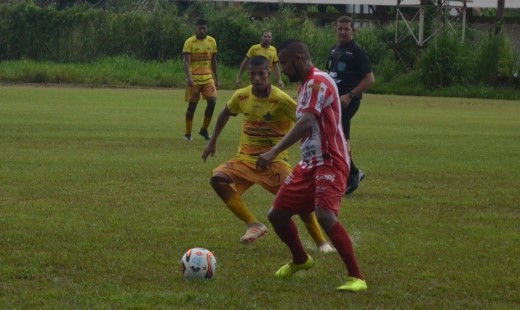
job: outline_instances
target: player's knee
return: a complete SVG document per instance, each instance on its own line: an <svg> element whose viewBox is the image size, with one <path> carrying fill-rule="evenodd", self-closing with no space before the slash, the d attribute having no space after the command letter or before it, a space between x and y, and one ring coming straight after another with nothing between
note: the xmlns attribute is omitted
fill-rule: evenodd
<svg viewBox="0 0 520 310"><path fill-rule="evenodd" d="M216 100L214 99L208 99L207 103L206 114L208 116L209 116L213 115L216 104Z"/></svg>
<svg viewBox="0 0 520 310"><path fill-rule="evenodd" d="M274 225L276 225L277 219L277 217L275 213L274 208L271 208L269 211L267 216L269 221Z"/></svg>
<svg viewBox="0 0 520 310"><path fill-rule="evenodd" d="M325 231L326 232L334 225L337 220L337 219L336 215L332 212L328 210L321 208L316 208L316 216L318 221L320 225Z"/></svg>
<svg viewBox="0 0 520 310"><path fill-rule="evenodd" d="M284 210L274 208L272 206L268 213L268 219L273 226L277 226L286 225L287 223L290 219L292 215L288 212L282 211Z"/></svg>
<svg viewBox="0 0 520 310"><path fill-rule="evenodd" d="M213 108L216 104L216 99L215 97L211 97L207 99L207 102L208 106L213 106Z"/></svg>
<svg viewBox="0 0 520 310"><path fill-rule="evenodd" d="M215 190L219 187L223 185L229 186L230 182L224 178L220 176L212 176L210 179L210 184Z"/></svg>
<svg viewBox="0 0 520 310"><path fill-rule="evenodd" d="M187 112L193 114L196 110L197 104L195 103L191 103L191 101L188 105Z"/></svg>

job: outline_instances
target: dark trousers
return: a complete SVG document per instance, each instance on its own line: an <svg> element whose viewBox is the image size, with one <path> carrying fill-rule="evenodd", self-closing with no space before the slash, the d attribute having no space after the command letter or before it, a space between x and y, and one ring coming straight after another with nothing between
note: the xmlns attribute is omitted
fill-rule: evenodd
<svg viewBox="0 0 520 310"><path fill-rule="evenodd" d="M359 98L353 98L347 108L342 108L342 125L344 130L345 138L350 141L350 130L351 120L354 116L358 110L361 102ZM359 169L355 165L352 159L352 154L350 154L350 176L359 174Z"/></svg>

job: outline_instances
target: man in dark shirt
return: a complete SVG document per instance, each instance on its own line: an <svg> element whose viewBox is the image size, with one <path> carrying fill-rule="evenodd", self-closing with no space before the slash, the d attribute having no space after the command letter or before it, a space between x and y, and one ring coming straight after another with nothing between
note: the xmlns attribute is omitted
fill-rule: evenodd
<svg viewBox="0 0 520 310"><path fill-rule="evenodd" d="M342 123L346 139L350 142L350 130L351 120L356 113L361 103L362 93L371 87L375 80L367 55L363 48L355 42L354 37L355 29L351 18L347 16L343 16L337 19L336 34L338 38L338 43L331 48L327 62L326 68L338 87L342 108ZM358 188L360 182L365 176L364 172L355 166L351 155L350 168L350 173L345 194L348 195Z"/></svg>

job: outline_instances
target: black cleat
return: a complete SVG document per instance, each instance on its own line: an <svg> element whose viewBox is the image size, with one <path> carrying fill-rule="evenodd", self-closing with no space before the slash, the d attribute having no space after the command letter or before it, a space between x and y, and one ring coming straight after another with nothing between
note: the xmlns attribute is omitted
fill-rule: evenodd
<svg viewBox="0 0 520 310"><path fill-rule="evenodd" d="M362 170L359 169L359 172L350 176L349 175L348 184L346 190L345 195L348 195L355 191L359 186L360 182L365 178L365 175Z"/></svg>
<svg viewBox="0 0 520 310"><path fill-rule="evenodd" d="M203 128L201 128L199 132L199 136L200 135L206 139L204 140L210 140L211 137L210 136L207 130Z"/></svg>

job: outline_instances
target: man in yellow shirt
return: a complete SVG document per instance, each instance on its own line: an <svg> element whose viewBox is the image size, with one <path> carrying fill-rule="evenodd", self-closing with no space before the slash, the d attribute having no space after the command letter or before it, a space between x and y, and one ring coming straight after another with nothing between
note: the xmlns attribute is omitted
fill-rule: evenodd
<svg viewBox="0 0 520 310"><path fill-rule="evenodd" d="M281 140L293 125L296 119L296 103L292 98L277 87L271 85L267 59L262 56L253 56L248 61L247 66L251 85L240 89L236 90L218 117L213 134L202 155L204 161L210 156L214 156L218 138L230 118L239 114L243 114L243 123L238 151L236 156L214 169L210 182L215 191L233 213L248 226L245 235L239 240L243 244L250 244L267 233L267 227L256 218L245 205L241 197L252 185L257 184L273 194L277 192L291 171L291 166L288 160L288 151L281 152L276 158L268 170L260 170L255 167L258 155L269 150ZM314 213L308 213L301 218L321 253L335 251L326 240L319 226Z"/></svg>
<svg viewBox="0 0 520 310"><path fill-rule="evenodd" d="M207 35L208 28L206 20L201 19L197 21L197 28L196 35L192 36L186 40L183 49L183 62L187 85L186 90L185 98L188 103L185 119L186 123L185 140L192 141L191 133L192 129L194 115L201 93L207 102L207 106L204 115L203 125L198 133L207 140L211 139L207 129L211 121L214 111L216 103L217 89L219 86L217 57L217 45L214 38Z"/></svg>
<svg viewBox="0 0 520 310"><path fill-rule="evenodd" d="M237 87L240 88L242 75L246 68L249 59L253 57L258 55L263 56L268 59L270 72L274 72L278 82L279 87L283 89L284 85L280 72L278 61L277 51L275 47L271 45L272 39L273 39L272 32L268 31L264 31L262 34L262 39L260 44L256 44L250 47L241 65L235 82Z"/></svg>

